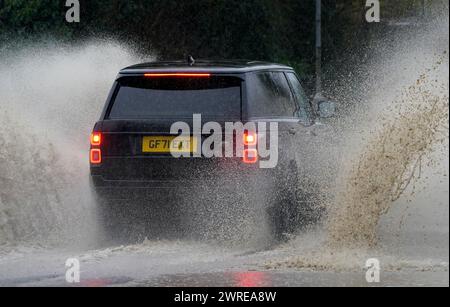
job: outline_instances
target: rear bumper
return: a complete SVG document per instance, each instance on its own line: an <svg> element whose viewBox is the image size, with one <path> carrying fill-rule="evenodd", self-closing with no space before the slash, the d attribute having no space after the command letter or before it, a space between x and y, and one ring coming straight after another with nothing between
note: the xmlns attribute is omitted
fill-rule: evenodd
<svg viewBox="0 0 450 307"><path fill-rule="evenodd" d="M242 162L240 158L184 158L177 159L170 157L105 157L100 165L92 165L90 171L95 186L128 187L175 187L180 185L195 184L202 182L206 183L220 179L242 177L257 175L268 170L259 169L258 164L246 164Z"/></svg>
<svg viewBox="0 0 450 307"><path fill-rule="evenodd" d="M163 188L175 188L181 186L193 185L193 182L185 181L172 181L150 180L106 180L103 176L97 175L91 175L93 185L97 188L128 188L132 189L147 188L156 188L154 189Z"/></svg>
<svg viewBox="0 0 450 307"><path fill-rule="evenodd" d="M169 193L176 190L189 190L196 186L194 182L171 181L143 180L136 181L130 180L105 180L102 176L92 175L91 178L91 182L95 192L100 197L106 199L118 200L122 199L126 200L131 199L139 199L143 198L147 199L151 199L158 195Z"/></svg>
<svg viewBox="0 0 450 307"><path fill-rule="evenodd" d="M154 159L148 158L141 159L119 158L106 158L100 166L91 166L91 182L97 194L109 199L124 199L145 197L149 199L160 192L166 193L173 190L193 192L194 191L211 192L225 186L238 188L250 180L254 181L267 175L268 170L259 169L257 164L243 164L240 159L178 159L158 158Z"/></svg>

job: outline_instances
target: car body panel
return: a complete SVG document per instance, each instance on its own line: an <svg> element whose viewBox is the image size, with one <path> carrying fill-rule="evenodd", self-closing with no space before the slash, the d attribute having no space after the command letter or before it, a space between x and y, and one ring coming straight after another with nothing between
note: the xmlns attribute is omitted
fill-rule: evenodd
<svg viewBox="0 0 450 307"><path fill-rule="evenodd" d="M244 178L268 178L275 182L293 167L301 166L306 161L299 161L297 151L299 142L304 148L308 147L308 125L294 113L290 116L263 116L255 117L251 115L247 107L249 98L254 92L247 86L251 76L260 73L295 73L291 67L275 64L260 62L232 61L215 62L205 61L198 61L192 67L184 62L168 62L148 63L131 66L119 72L99 120L93 130L102 132L103 140L101 147L103 155L103 159L101 165L91 165L91 173L93 186L107 194L121 190L127 191L134 188L143 193L145 189L151 189L172 188L200 184L216 184L221 181L235 181L236 176ZM181 119L113 120L108 119L108 115L111 109L111 103L119 87L119 80L124 77L141 77L146 73L166 73L169 72L197 72L211 73L215 76L229 76L242 78L241 97L241 117L234 120L244 122L278 122L279 154L279 165L274 169L261 169L255 164L244 164L241 157L227 158L175 158L168 154L142 154L142 141L144 136L159 135L170 135L170 128L172 124ZM192 119L183 119L192 129ZM226 120L218 121L222 127ZM306 135L305 142L298 140ZM204 124L209 118L203 118ZM202 135L203 140L208 135ZM311 117L310 124L314 121Z"/></svg>

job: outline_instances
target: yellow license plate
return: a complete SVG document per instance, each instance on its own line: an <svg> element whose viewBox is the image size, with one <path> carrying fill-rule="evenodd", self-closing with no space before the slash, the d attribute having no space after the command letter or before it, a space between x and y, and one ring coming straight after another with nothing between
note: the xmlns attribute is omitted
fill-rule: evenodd
<svg viewBox="0 0 450 307"><path fill-rule="evenodd" d="M144 136L143 141L142 149L143 153L195 153L197 148L197 138L193 137L188 137L178 136L180 137L172 136Z"/></svg>

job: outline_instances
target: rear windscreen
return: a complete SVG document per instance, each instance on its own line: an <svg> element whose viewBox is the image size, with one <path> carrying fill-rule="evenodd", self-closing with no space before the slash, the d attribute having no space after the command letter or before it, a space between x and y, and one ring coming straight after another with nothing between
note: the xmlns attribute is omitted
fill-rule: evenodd
<svg viewBox="0 0 450 307"><path fill-rule="evenodd" d="M160 77L156 78L136 77L126 77L119 80L118 89L112 103L109 114L109 119L169 119L192 118L193 114L201 114L204 118L229 119L240 119L241 111L241 79L234 77L212 76L207 78L187 77Z"/></svg>

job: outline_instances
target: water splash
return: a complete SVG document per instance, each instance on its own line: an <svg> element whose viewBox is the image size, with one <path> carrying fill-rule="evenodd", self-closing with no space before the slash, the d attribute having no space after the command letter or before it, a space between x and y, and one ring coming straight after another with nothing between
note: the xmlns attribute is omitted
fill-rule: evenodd
<svg viewBox="0 0 450 307"><path fill-rule="evenodd" d="M93 124L99 115L113 80L119 69L142 60L131 50L115 42L101 41L92 41L80 46L62 46L55 43L7 48L3 48L1 56L0 69L2 76L0 82L0 246L14 246L26 244L37 246L82 244L92 240L96 231L94 203L90 196L87 153L88 147L88 137Z"/></svg>
<svg viewBox="0 0 450 307"><path fill-rule="evenodd" d="M448 270L448 220L439 226L440 235L434 240L435 232L420 242L416 232L412 243L392 239L393 233L380 238L380 226L385 216L391 214L394 206L425 207L422 211L431 212L426 216L414 217L417 227L435 223L439 216L448 214L448 194L442 198L443 206L425 202L419 196L424 190L434 194L443 195L443 184L435 185L436 182L448 182L447 170L440 169L439 164L448 165L448 110L449 106L448 89L448 13L438 13L430 23L403 33L392 33L378 41L367 66L354 68L356 73L343 77L345 86L335 89L337 100L349 105L344 115L334 123L343 141L332 149L328 144L316 147L316 151L330 161L330 169L320 176L326 191L331 191L323 202L329 213L324 226L299 235L281 248L288 254L284 259L267 262L266 268L271 269L282 267L310 270L347 271L364 269L366 259L376 257L382 261L384 270L417 269L421 270L430 268ZM393 226L388 229L400 229L409 216L400 216L388 221L399 223L398 227ZM326 173L337 173L337 178L333 188ZM388 246L385 241L395 241L395 246ZM439 251L434 255L426 250ZM336 163L337 157L341 157L340 163Z"/></svg>
<svg viewBox="0 0 450 307"><path fill-rule="evenodd" d="M377 229L381 216L387 213L393 203L404 196L404 192L420 178L423 166L427 163L426 158L437 143L443 143L448 136L448 84L432 82L427 74L422 74L413 85L409 87L399 100L393 102L389 112L395 117L387 119L380 119L380 130L375 130L360 154L356 164L350 170L345 179L345 185L335 199L335 205L331 213L328 227L330 243L335 246L350 245L362 245L375 246L377 242ZM441 58L437 63L443 63Z"/></svg>

